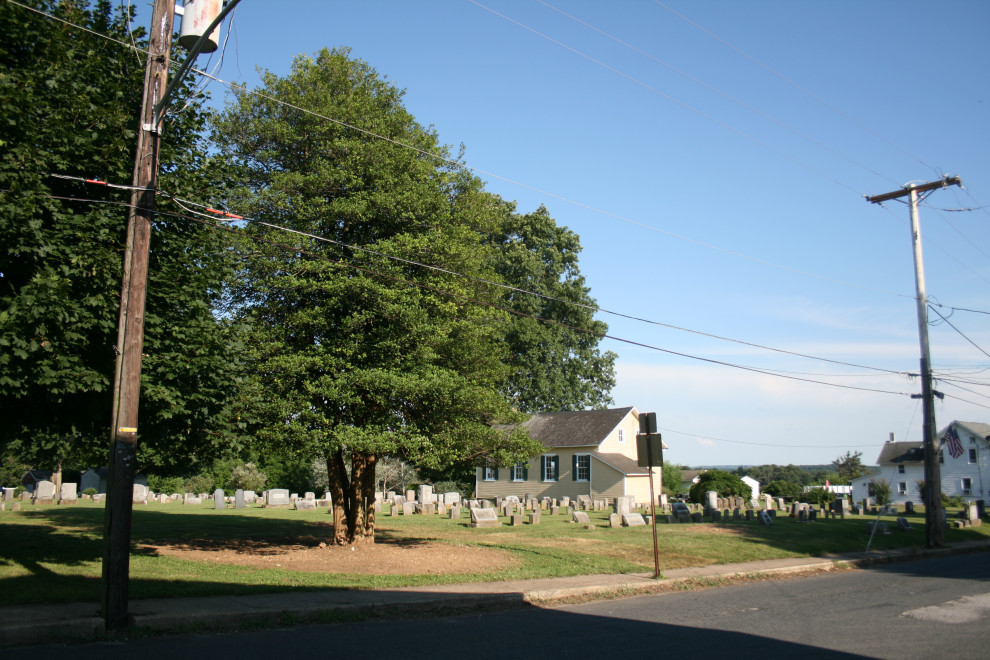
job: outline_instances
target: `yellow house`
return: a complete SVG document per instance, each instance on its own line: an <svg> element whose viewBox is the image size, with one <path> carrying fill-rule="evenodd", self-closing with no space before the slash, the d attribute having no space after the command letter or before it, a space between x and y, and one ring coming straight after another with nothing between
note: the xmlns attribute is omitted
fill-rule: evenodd
<svg viewBox="0 0 990 660"><path fill-rule="evenodd" d="M544 497L559 498L587 495L595 499L612 498L628 495L634 496L636 502L648 503L650 499L649 469L638 465L636 435L639 430L639 414L635 407L535 414L520 426L528 430L530 436L545 446L545 452L524 463L502 468L482 467L477 469L475 493L478 498L515 495L522 499L527 495L540 499ZM654 468L654 491L658 498L662 488L660 466Z"/></svg>

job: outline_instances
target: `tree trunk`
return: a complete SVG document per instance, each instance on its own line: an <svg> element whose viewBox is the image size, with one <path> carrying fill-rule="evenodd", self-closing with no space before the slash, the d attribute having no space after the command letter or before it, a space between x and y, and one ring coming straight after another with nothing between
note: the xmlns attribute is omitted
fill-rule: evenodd
<svg viewBox="0 0 990 660"><path fill-rule="evenodd" d="M327 457L328 482L332 500L333 520L333 543L339 545L347 545L352 542L353 534L349 522L351 497L350 499L348 476L342 450L337 450Z"/></svg>
<svg viewBox="0 0 990 660"><path fill-rule="evenodd" d="M351 463L351 490L354 498L351 511L352 515L349 519L352 535L352 543L374 543L374 513L370 503L374 501L374 455L353 452Z"/></svg>
<svg viewBox="0 0 990 660"><path fill-rule="evenodd" d="M372 543L374 542L374 534L376 511L375 505L376 499L376 469L377 457L374 453L366 456L366 464L362 482L362 492L365 499L365 519L362 533L366 540Z"/></svg>

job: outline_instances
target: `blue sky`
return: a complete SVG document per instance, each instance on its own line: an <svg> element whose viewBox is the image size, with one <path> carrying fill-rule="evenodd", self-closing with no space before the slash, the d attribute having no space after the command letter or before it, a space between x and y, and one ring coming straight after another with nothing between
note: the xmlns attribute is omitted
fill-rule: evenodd
<svg viewBox="0 0 990 660"><path fill-rule="evenodd" d="M241 0L218 77L254 86L257 66L284 75L294 56L343 45L406 91L405 104L421 123L434 126L444 143L466 145L465 160L493 190L526 212L545 204L558 222L582 236L581 270L601 308L681 328L847 363L900 372L918 372L919 347L908 209L898 201L872 206L861 197L895 190L907 183L958 174L967 188L936 191L920 207L928 294L972 344L945 323L930 327L932 357L946 397L935 409L940 428L953 419L990 422L990 317L990 284L990 51L990 3L979 1L710 1L446 0L430 2L303 0L277 3ZM664 350L607 339L600 346L618 353L615 404L657 413L671 461L684 464L827 463L850 449L872 464L891 431L901 440L921 440L919 383L905 376L802 358L602 313L612 336ZM901 393L887 394L804 382L795 378ZM781 373L788 378L723 366L713 360ZM213 82L209 91L221 102L226 88ZM142 4L138 21L146 25L151 11Z"/></svg>

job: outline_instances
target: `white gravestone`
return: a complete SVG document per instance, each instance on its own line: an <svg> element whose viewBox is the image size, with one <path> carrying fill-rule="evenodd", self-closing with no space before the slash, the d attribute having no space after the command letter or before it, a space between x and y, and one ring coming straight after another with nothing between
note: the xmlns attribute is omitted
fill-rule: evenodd
<svg viewBox="0 0 990 660"><path fill-rule="evenodd" d="M640 513L628 513L622 515L622 525L628 527L641 526L645 526L646 523L643 517Z"/></svg>
<svg viewBox="0 0 990 660"><path fill-rule="evenodd" d="M501 523L498 519L496 511L490 508L471 508L471 526L479 528L486 527L500 527Z"/></svg>

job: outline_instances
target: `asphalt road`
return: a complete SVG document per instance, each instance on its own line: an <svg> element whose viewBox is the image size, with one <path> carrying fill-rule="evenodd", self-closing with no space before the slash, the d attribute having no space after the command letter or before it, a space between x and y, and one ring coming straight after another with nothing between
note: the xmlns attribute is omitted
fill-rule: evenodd
<svg viewBox="0 0 990 660"><path fill-rule="evenodd" d="M432 618L309 626L244 633L177 636L67 647L51 646L16 650L17 656L37 660L136 658L140 660L176 660L240 658L428 658L432 660L494 658L625 658L665 656L676 658L839 658L843 657L984 659L990 656L990 554L979 553L838 572L815 577L793 578L714 589L649 596L544 609L532 607L503 612Z"/></svg>

